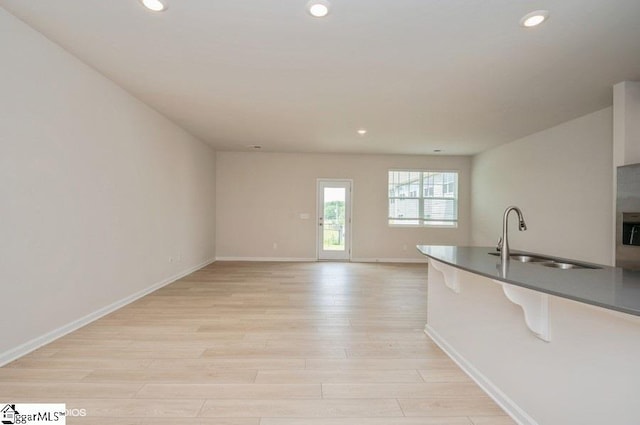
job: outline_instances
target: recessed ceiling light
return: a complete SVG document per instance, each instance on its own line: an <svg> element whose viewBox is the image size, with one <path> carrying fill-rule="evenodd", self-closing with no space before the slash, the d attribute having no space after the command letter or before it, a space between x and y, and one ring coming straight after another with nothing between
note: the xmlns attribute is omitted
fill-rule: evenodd
<svg viewBox="0 0 640 425"><path fill-rule="evenodd" d="M167 9L166 3L160 0L141 0L142 4L147 8L153 11L160 12L158 11L163 11Z"/></svg>
<svg viewBox="0 0 640 425"><path fill-rule="evenodd" d="M367 130L363 128L361 128L357 130L357 133L362 136L366 134L367 134Z"/></svg>
<svg viewBox="0 0 640 425"><path fill-rule="evenodd" d="M549 18L549 11L545 10L537 10L532 12L531 12L524 16L520 21L520 25L527 28L534 27L539 25Z"/></svg>
<svg viewBox="0 0 640 425"><path fill-rule="evenodd" d="M433 152L435 153L439 153L443 151L440 149L434 149Z"/></svg>
<svg viewBox="0 0 640 425"><path fill-rule="evenodd" d="M307 7L310 14L315 17L319 18L324 17L329 13L329 9L330 5L328 1L324 0L313 0L308 3Z"/></svg>

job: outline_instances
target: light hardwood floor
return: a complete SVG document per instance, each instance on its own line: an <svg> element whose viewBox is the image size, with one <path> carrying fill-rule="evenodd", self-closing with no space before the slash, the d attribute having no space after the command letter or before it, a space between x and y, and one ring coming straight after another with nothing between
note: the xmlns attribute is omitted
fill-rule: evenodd
<svg viewBox="0 0 640 425"><path fill-rule="evenodd" d="M426 321L426 265L341 263L247 263L219 262L202 269L32 353L0 369L0 402L67 402L67 408L86 409L87 417L68 418L69 424L141 425L145 424L292 425L505 425L514 423L422 332Z"/></svg>

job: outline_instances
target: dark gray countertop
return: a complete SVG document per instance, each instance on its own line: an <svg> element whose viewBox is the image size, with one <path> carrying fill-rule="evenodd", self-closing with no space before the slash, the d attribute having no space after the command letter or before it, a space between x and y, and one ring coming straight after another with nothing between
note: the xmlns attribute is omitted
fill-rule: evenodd
<svg viewBox="0 0 640 425"><path fill-rule="evenodd" d="M418 245L418 250L426 256L458 268L493 279L553 295L633 315L640 316L640 271L630 270L569 260L571 262L600 267L596 269L587 268L563 270L546 267L536 263L526 263L510 260L508 269L503 273L500 257L488 254L496 251L494 247L474 247ZM531 254L513 250L511 254L518 253Z"/></svg>

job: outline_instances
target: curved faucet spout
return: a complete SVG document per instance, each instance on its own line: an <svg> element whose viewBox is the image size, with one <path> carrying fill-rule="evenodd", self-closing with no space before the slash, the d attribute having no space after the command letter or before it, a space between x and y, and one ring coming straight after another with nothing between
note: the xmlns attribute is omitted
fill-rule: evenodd
<svg viewBox="0 0 640 425"><path fill-rule="evenodd" d="M517 212L518 219L518 230L523 231L528 230L521 210L516 206L508 206L503 214L502 233L502 245L500 255L501 253L501 260L503 264L510 260L510 253L508 239L508 220L509 214L513 211Z"/></svg>

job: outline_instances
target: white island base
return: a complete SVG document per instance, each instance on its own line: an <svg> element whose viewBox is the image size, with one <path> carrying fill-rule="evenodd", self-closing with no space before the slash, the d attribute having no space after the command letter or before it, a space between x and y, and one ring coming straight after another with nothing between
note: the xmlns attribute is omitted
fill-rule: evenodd
<svg viewBox="0 0 640 425"><path fill-rule="evenodd" d="M425 332L451 357L500 405L520 424L559 425L640 425L640 317L529 290L458 269L430 258L428 273L428 321ZM527 324L523 308L506 297L503 286L517 288L527 298L526 292L530 292ZM547 332L541 336L540 329Z"/></svg>

